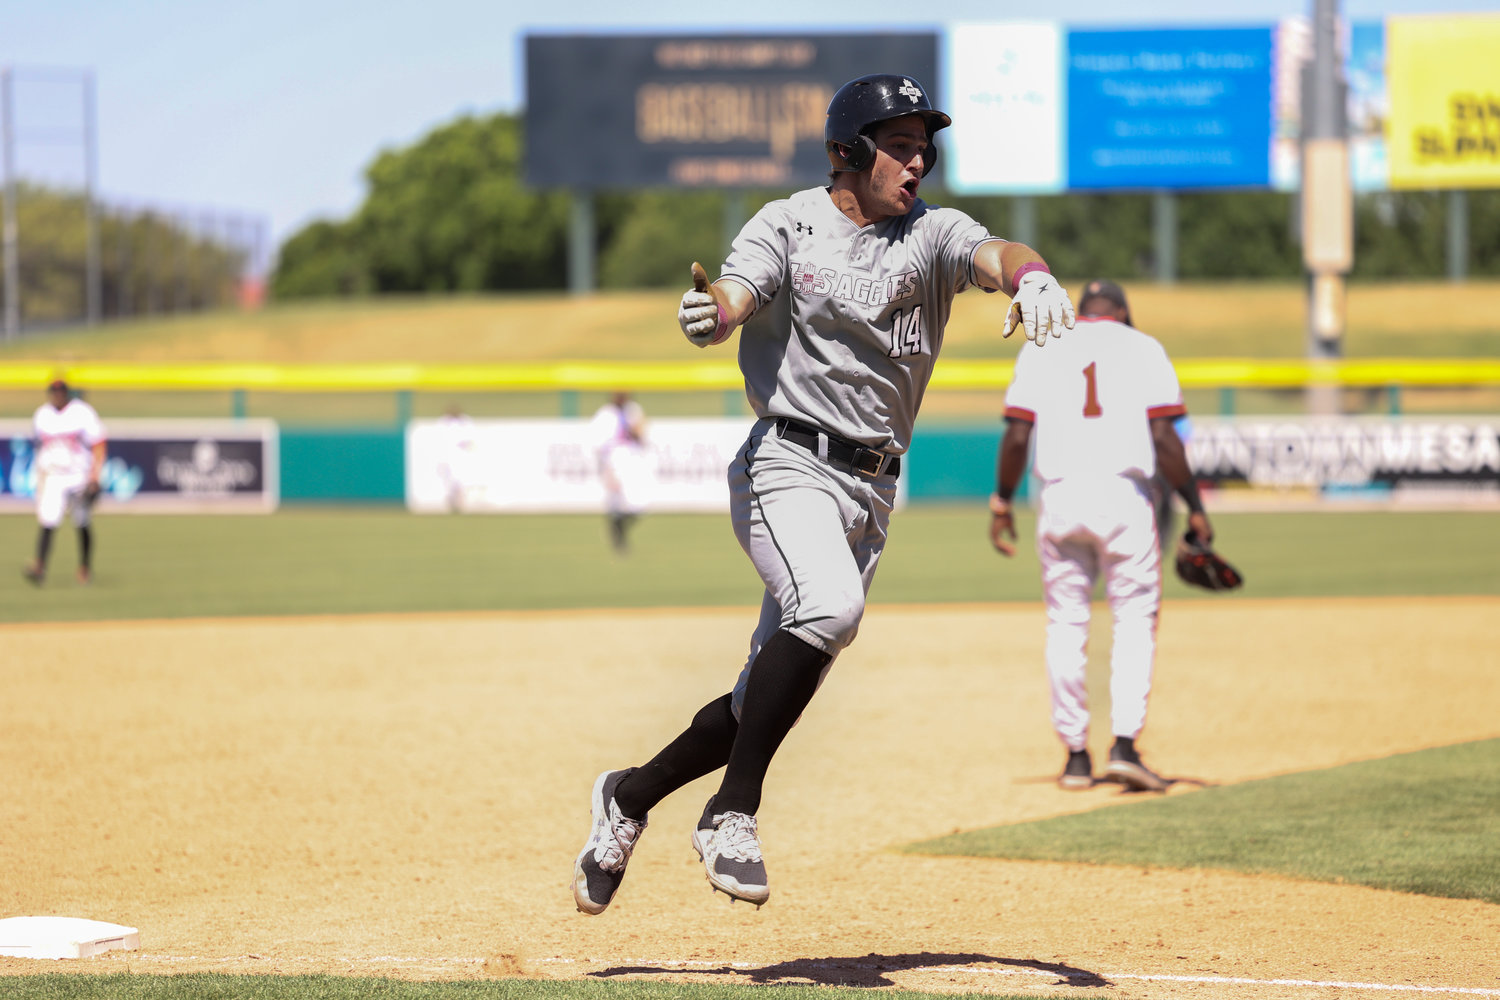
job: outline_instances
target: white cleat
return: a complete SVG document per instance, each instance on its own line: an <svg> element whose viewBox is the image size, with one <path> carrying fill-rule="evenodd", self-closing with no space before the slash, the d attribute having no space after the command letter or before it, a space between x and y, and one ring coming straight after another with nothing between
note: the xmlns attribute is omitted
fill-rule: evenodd
<svg viewBox="0 0 1500 1000"><path fill-rule="evenodd" d="M768 901L769 890L760 842L757 833L757 822L754 816L732 811L715 815L712 797L692 835L693 846L705 868L706 876L713 890L724 892L733 901L738 900L752 903L758 908Z"/></svg>
<svg viewBox="0 0 1500 1000"><path fill-rule="evenodd" d="M573 894L578 910L591 915L601 914L610 904L622 880L629 861L639 837L647 825L646 819L636 820L623 815L614 800L614 791L621 780L634 769L603 772L595 781L592 797L592 825L589 839L576 859L573 882Z"/></svg>

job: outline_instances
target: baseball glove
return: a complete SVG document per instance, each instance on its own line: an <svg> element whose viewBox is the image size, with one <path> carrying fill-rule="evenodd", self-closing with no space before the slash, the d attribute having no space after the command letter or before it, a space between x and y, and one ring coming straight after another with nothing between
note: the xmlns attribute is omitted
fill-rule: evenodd
<svg viewBox="0 0 1500 1000"><path fill-rule="evenodd" d="M1211 548L1200 541L1194 532L1188 531L1179 542L1176 555L1176 572L1181 579L1189 585L1213 591L1232 590L1243 585L1243 578L1239 571Z"/></svg>
<svg viewBox="0 0 1500 1000"><path fill-rule="evenodd" d="M92 507L99 497L102 491L100 484L96 481L91 481L85 487L82 494L82 500L86 506Z"/></svg>

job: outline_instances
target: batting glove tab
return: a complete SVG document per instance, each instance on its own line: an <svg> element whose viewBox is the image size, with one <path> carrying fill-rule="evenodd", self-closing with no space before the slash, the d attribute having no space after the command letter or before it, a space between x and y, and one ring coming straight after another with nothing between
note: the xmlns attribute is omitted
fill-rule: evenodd
<svg viewBox="0 0 1500 1000"><path fill-rule="evenodd" d="M1018 324L1024 327L1026 338L1039 346L1044 344L1048 336L1060 337L1064 329L1072 329L1075 323L1075 310L1068 294L1052 274L1039 270L1032 270L1023 275L1015 293L1002 330L1002 337L1009 337Z"/></svg>
<svg viewBox="0 0 1500 1000"><path fill-rule="evenodd" d="M721 315L717 302L713 295L705 291L691 291L684 293L677 314L679 324L688 340L700 348L708 346L714 341L720 325Z"/></svg>

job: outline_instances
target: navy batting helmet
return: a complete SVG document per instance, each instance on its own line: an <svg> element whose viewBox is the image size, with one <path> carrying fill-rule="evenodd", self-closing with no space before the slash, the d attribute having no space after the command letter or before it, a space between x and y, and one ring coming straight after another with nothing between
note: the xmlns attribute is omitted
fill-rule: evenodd
<svg viewBox="0 0 1500 1000"><path fill-rule="evenodd" d="M937 159L937 150L932 138L936 131L951 124L950 117L932 107L924 87L911 77L893 74L875 74L861 77L843 85L835 94L828 107L825 129L825 145L834 171L859 172L874 161L875 144L868 134L879 122L918 113L925 120L929 145L924 155L923 177L930 172Z"/></svg>

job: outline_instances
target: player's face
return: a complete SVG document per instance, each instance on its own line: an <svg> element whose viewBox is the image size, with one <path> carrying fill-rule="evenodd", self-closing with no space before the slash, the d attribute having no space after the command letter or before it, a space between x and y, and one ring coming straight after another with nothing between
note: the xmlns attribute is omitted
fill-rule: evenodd
<svg viewBox="0 0 1500 1000"><path fill-rule="evenodd" d="M877 152L869 177L870 195L876 218L907 214L914 204L923 174L928 141L925 122L920 115L910 115L881 123L872 134Z"/></svg>
<svg viewBox="0 0 1500 1000"><path fill-rule="evenodd" d="M49 389L48 394L49 402L57 409L62 409L68 403L68 394L66 390L60 389Z"/></svg>

